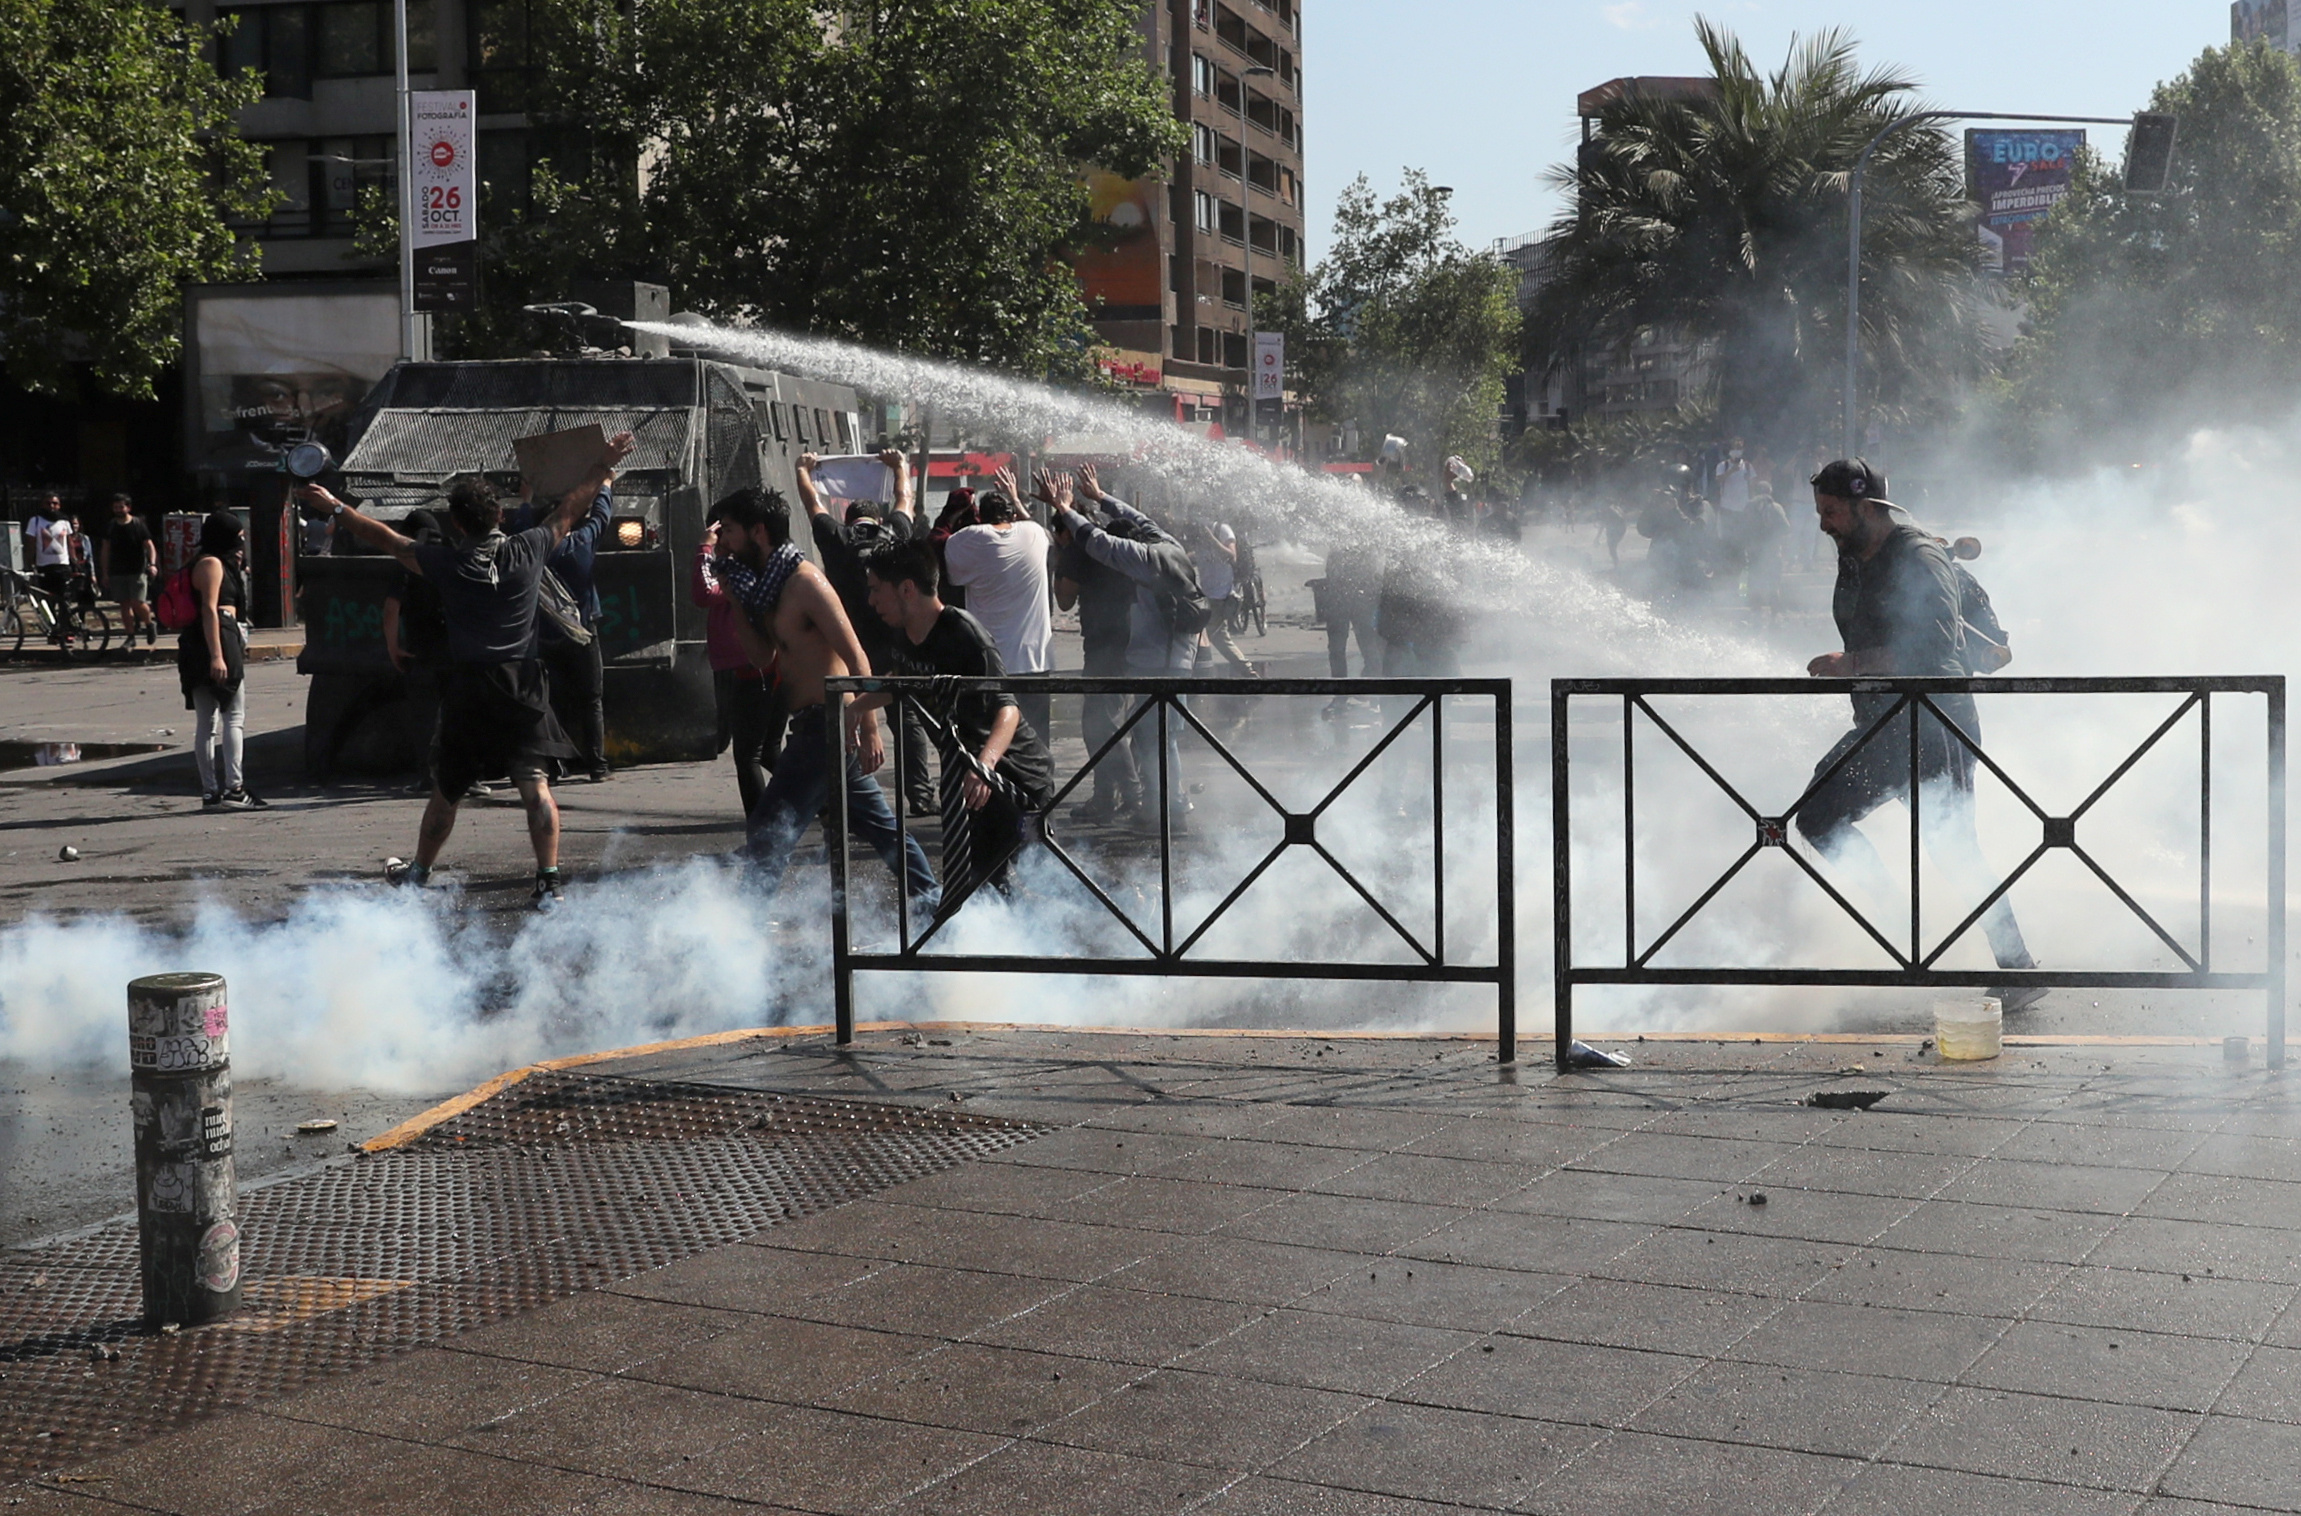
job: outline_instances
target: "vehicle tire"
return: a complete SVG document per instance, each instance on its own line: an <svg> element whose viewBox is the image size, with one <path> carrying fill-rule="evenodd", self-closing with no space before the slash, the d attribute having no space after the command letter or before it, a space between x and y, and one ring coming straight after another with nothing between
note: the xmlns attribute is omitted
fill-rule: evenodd
<svg viewBox="0 0 2301 1516"><path fill-rule="evenodd" d="M1267 613L1267 598L1259 571L1253 578L1252 614L1257 637L1266 637L1268 632Z"/></svg>

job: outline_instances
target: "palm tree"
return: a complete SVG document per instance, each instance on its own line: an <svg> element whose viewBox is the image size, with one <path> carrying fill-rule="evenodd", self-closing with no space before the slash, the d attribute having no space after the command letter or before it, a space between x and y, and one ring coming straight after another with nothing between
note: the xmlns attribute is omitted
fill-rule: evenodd
<svg viewBox="0 0 2301 1516"><path fill-rule="evenodd" d="M1679 330L1709 345L1722 429L1792 447L1831 432L1844 350L1846 208L1852 163L1880 130L1917 109L1914 78L1892 68L1859 69L1851 35L1832 29L1795 45L1781 69L1763 77L1733 35L1703 19L1695 30L1712 68L1708 87L1694 98L1630 92L1607 105L1575 162L1552 170L1551 181L1574 200L1549 230L1550 275L1529 309L1530 358L1547 370L1631 339L1642 329ZM1964 194L1960 156L1948 133L1914 124L1882 143L1864 175L1863 344L1878 407L1905 417L1940 401L1951 383L1979 366L1980 255Z"/></svg>

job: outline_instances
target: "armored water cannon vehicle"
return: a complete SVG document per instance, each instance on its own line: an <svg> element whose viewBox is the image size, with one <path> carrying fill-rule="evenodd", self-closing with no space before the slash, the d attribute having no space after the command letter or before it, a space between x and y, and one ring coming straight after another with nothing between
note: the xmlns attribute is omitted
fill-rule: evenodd
<svg viewBox="0 0 2301 1516"><path fill-rule="evenodd" d="M609 435L629 430L638 447L617 474L611 526L596 554L608 753L615 763L711 757L717 746L713 685L706 650L706 615L688 596L691 567L711 502L747 485L774 486L796 501L793 462L802 451L851 450L862 438L862 416L853 389L692 357L402 362L383 378L350 421L338 490L367 512L395 524L420 508L445 521L445 492L454 475L477 472L515 483L514 440L597 423ZM386 771L418 765L427 749L436 702L426 676L396 671L384 646L384 602L400 588L403 571L387 556L362 551L340 531L316 555L310 542L296 569L306 639L298 670L307 674L306 766Z"/></svg>

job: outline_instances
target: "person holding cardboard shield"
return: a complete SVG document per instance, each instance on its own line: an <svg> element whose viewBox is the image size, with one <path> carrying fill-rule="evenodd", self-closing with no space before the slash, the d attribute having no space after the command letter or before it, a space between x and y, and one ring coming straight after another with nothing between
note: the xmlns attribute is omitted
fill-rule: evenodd
<svg viewBox="0 0 2301 1516"><path fill-rule="evenodd" d="M605 443L588 465L559 478L532 480L540 497L551 483L559 504L539 525L512 536L501 531L502 505L485 479L469 473L451 482L448 495L453 544L418 543L355 510L316 484L300 487L297 498L315 514L334 517L360 541L389 555L439 589L447 619L449 664L443 675L438 746L415 861L387 875L394 884L423 886L454 827L459 799L475 779L507 770L522 795L537 866L532 905L540 911L560 903L559 817L549 784L555 764L576 754L552 712L538 647L537 608L550 553L586 518L636 444L628 431Z"/></svg>

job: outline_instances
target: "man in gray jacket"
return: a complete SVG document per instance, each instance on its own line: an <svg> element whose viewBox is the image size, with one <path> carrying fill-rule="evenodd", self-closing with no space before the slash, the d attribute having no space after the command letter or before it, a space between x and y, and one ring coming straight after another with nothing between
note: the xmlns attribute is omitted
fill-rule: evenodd
<svg viewBox="0 0 2301 1516"><path fill-rule="evenodd" d="M1135 583L1135 599L1130 611L1127 668L1129 676L1190 677L1194 671L1197 639L1209 613L1195 569L1182 544L1140 512L1102 489L1093 465L1082 465L1076 477L1043 471L1038 478L1040 498L1050 504L1057 543L1077 549ZM1146 797L1159 763L1156 713L1137 722L1129 738ZM1170 718L1167 748L1168 795L1180 790L1177 720ZM1099 524L1075 508L1081 502L1093 504L1105 517ZM1168 806L1177 830L1189 803ZM1140 814L1143 823L1156 825L1156 815Z"/></svg>

